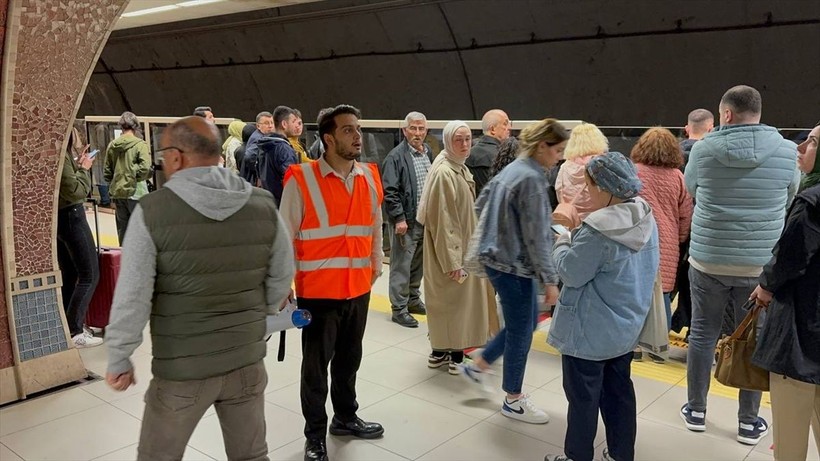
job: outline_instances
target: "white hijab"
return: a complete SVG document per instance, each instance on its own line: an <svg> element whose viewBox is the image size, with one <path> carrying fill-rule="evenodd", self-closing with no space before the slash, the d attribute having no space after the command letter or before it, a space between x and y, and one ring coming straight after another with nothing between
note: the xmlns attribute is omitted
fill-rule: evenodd
<svg viewBox="0 0 820 461"><path fill-rule="evenodd" d="M465 122L459 120L455 120L450 122L444 127L443 136L444 149L434 160L428 173L417 210L416 220L419 224L424 225L426 218L426 206L429 196L430 185L431 183L430 178L439 167L443 164L445 159L457 164L463 165L466 159L451 155L453 139L457 130L462 127L470 128Z"/></svg>

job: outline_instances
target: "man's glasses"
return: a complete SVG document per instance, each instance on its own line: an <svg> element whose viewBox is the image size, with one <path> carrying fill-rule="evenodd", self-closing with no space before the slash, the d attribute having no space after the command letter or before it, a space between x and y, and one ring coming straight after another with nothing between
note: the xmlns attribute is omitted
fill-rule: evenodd
<svg viewBox="0 0 820 461"><path fill-rule="evenodd" d="M162 163L164 160L164 151L170 150L172 149L177 150L180 154L184 154L186 152L181 149L177 147L172 146L168 146L168 147L161 148L156 151L155 150L154 156L155 160L159 163Z"/></svg>

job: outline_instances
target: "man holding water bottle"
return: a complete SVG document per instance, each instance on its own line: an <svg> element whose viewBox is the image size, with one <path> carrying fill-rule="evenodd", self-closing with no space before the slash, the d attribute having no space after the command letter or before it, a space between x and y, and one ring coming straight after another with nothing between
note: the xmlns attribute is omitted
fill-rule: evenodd
<svg viewBox="0 0 820 461"><path fill-rule="evenodd" d="M328 391L328 365L332 382L330 393L335 413L329 427L331 435L371 439L381 437L384 431L380 424L362 421L357 415L356 376L362 357L362 345L372 284L382 273L382 223L381 204L383 197L377 165L357 163L362 147L362 135L359 123L360 113L354 106L340 105L321 115L318 120L319 135L326 152L318 161L292 165L286 173L280 211L293 239L296 256L296 291L299 307L311 312L312 322L302 330L303 361L302 366L301 400L306 439L304 460L328 460L326 440L328 421L325 407Z"/></svg>
<svg viewBox="0 0 820 461"><path fill-rule="evenodd" d="M203 118L190 116L171 124L164 132L156 155L168 179L163 188L142 198L132 214L123 248L122 263L106 338L110 358L105 381L118 392L135 383L135 370L129 358L142 341L142 332L150 316L153 378L148 388L137 459L156 461L181 459L192 432L207 409L214 405L221 425L228 459L268 460L263 394L268 380L263 361L266 354L266 316L279 312L287 298L294 273L291 241L270 193L250 185L230 170L217 167L222 151L216 127ZM226 240L224 236L243 234L242 244Z"/></svg>

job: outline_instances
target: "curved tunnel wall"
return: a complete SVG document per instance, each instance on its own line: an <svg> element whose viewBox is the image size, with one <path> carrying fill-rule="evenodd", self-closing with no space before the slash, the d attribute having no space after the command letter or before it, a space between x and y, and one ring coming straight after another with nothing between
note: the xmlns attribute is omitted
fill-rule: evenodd
<svg viewBox="0 0 820 461"><path fill-rule="evenodd" d="M636 2L595 0L570 2L538 0L333 0L316 3L122 31L111 35L89 84L78 115L114 115L128 109L143 115L187 115L197 105L210 104L218 115L251 119L257 112L283 104L299 108L311 120L321 107L345 102L360 106L366 118L402 118L410 110L419 110L436 119L477 118L492 107L505 108L513 119L533 119L548 116L589 120L604 125L682 125L689 110L702 106L714 111L724 90L742 82L759 88L764 97L764 122L781 127L812 126L819 116L814 105L804 103L820 99L820 10L804 0L765 1L761 0Z"/></svg>

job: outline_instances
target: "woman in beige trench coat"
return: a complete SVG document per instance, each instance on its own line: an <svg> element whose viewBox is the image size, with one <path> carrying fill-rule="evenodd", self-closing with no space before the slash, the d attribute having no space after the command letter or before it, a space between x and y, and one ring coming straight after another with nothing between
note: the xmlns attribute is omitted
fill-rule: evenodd
<svg viewBox="0 0 820 461"><path fill-rule="evenodd" d="M471 174L464 164L470 152L471 142L471 131L465 122L453 121L445 125L443 139L445 148L435 162L429 173L421 199L418 219L424 226L424 285L430 341L433 351L428 360L428 366L434 368L447 365L451 374L459 374L457 365L463 361L464 349L484 345L488 338L488 315L492 294L485 280L474 276L468 276L464 268L464 258L471 237L478 221L474 211L475 185Z"/></svg>

